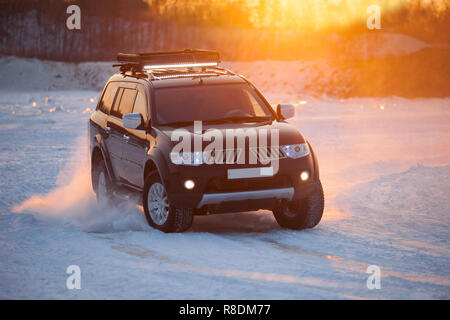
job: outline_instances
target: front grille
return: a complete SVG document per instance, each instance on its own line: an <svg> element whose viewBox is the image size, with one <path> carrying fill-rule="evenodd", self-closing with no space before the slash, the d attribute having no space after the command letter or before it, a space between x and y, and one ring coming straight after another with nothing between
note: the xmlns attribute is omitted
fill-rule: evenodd
<svg viewBox="0 0 450 320"><path fill-rule="evenodd" d="M233 163L237 163L242 151L242 149L232 149L216 150L214 149L210 152L204 152L204 156L206 164L207 163L213 163L220 164L227 163L231 164Z"/></svg>
<svg viewBox="0 0 450 320"><path fill-rule="evenodd" d="M272 146L268 147L253 147L249 148L249 156L253 156L255 158L253 159L258 159L259 163L265 164L271 161L283 159L286 157L283 152L280 148L279 146Z"/></svg>
<svg viewBox="0 0 450 320"><path fill-rule="evenodd" d="M270 146L272 147L250 147L247 152L243 152L243 149L238 148L236 149L212 150L211 152L204 152L204 158L206 163L213 163L220 164L218 163L239 164L268 164L269 162L286 158L286 157L282 150L278 147Z"/></svg>

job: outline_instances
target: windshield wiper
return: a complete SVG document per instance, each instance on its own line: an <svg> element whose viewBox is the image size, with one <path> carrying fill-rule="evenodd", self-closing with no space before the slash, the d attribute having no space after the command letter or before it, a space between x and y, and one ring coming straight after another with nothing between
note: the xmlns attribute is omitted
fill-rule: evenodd
<svg viewBox="0 0 450 320"><path fill-rule="evenodd" d="M194 125L194 121L190 120L191 121L179 121L171 122L160 124L160 126L168 126L177 127L188 126L192 126Z"/></svg>
<svg viewBox="0 0 450 320"><path fill-rule="evenodd" d="M210 123L222 123L247 122L262 122L271 121L273 117L250 117L246 116L244 117L228 117L220 119L210 120L206 120L203 122Z"/></svg>
<svg viewBox="0 0 450 320"><path fill-rule="evenodd" d="M262 122L271 121L273 117L250 117L247 116L243 117L229 117L218 119L206 120L202 120L203 123L211 124L226 123L231 123L240 122L238 123L247 122ZM183 127L181 126L193 126L194 124L194 120L189 120L191 121L181 121L171 122L160 124L162 126Z"/></svg>

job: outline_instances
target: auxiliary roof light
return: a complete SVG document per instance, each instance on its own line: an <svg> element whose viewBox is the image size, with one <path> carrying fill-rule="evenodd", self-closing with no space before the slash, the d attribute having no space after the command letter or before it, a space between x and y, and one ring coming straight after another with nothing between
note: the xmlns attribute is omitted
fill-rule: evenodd
<svg viewBox="0 0 450 320"><path fill-rule="evenodd" d="M167 79L184 77L190 78L188 77L206 76L216 76L219 74L215 73L184 73L186 74L178 73L180 74L166 75L162 75L154 76L158 79Z"/></svg>
<svg viewBox="0 0 450 320"><path fill-rule="evenodd" d="M144 69L160 69L179 68L199 67L209 67L216 66L219 64L216 62L208 62L206 63L192 63L176 64L172 64L152 65L148 65L144 66Z"/></svg>

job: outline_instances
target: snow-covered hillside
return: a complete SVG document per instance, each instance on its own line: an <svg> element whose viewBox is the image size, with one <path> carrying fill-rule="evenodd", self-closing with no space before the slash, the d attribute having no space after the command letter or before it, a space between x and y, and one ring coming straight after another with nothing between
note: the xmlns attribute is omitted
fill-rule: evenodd
<svg viewBox="0 0 450 320"><path fill-rule="evenodd" d="M0 77L0 88L16 91L29 90L41 91L70 90L101 90L106 80L118 69L112 67L113 62L99 62L69 63L49 61L44 61L36 59L18 59L14 57L0 57L0 71L8 77ZM296 92L302 92L306 87L329 78L335 70L324 61L297 61L293 62L273 61L258 61L254 62L224 62L224 66L236 72L244 74L253 81L264 91L283 92L291 95Z"/></svg>
<svg viewBox="0 0 450 320"><path fill-rule="evenodd" d="M339 98L360 97L382 97L399 96L411 98L422 97L448 97L450 92L449 71L450 48L431 46L416 39L398 34L369 35L352 36L352 41L341 43L338 36L335 41L350 47L345 50L357 53L344 59L338 57L291 61L262 60L258 61L224 61L222 65L235 72L245 76L264 92L276 93L289 99L300 99L307 94L317 97L330 96ZM118 69L112 67L113 62L95 62L69 63L0 56L0 71L4 76L0 78L0 88L13 91L30 90L38 91L73 90L101 90L105 81Z"/></svg>
<svg viewBox="0 0 450 320"><path fill-rule="evenodd" d="M0 298L135 298L164 299L231 298L244 299L273 298L279 299L322 298L450 298L450 99L415 99L389 98L340 100L326 97L316 98L292 89L290 85L264 86L270 79L259 74L254 64L252 77L272 103L291 102L297 105L297 116L292 121L310 141L318 155L326 197L326 207L323 220L317 228L299 232L280 229L269 211L196 217L192 229L182 234L165 234L148 227L140 208L130 201L117 208L108 208L97 205L90 187L85 134L89 113L96 105L99 91L15 90L12 84L0 83ZM68 265L79 265L81 269L81 290L67 290L66 285ZM381 290L369 290L366 285L368 265L378 265L381 270ZM57 82L43 77L43 82L50 87ZM35 85L32 78L23 88L30 89ZM291 68L299 68L301 62L291 62ZM17 90L23 84L16 82Z"/></svg>

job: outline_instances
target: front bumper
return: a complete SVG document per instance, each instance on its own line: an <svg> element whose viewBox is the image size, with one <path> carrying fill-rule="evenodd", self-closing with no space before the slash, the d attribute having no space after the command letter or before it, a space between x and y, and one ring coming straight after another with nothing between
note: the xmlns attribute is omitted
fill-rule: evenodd
<svg viewBox="0 0 450 320"><path fill-rule="evenodd" d="M292 200L294 193L294 188L289 188L268 189L260 190L242 191L219 193L211 193L203 194L200 202L197 206L197 208L201 208L205 205L215 204L219 204L223 202L230 202L250 200L265 199L281 199Z"/></svg>
<svg viewBox="0 0 450 320"><path fill-rule="evenodd" d="M311 156L300 159L284 159L280 161L277 174L270 177L248 178L229 180L227 176L228 169L242 168L242 165L201 165L197 167L169 164L169 176L164 179L170 202L178 207L191 208L202 208L226 204L241 211L263 209L272 209L280 199L293 200L309 196L317 187L318 181L314 171L314 162ZM184 189L184 182L188 179L195 181L195 187L191 190ZM308 171L310 175L309 180L305 182L301 181L299 176L302 171ZM244 168L252 167L248 165ZM256 165L253 167L262 167Z"/></svg>

